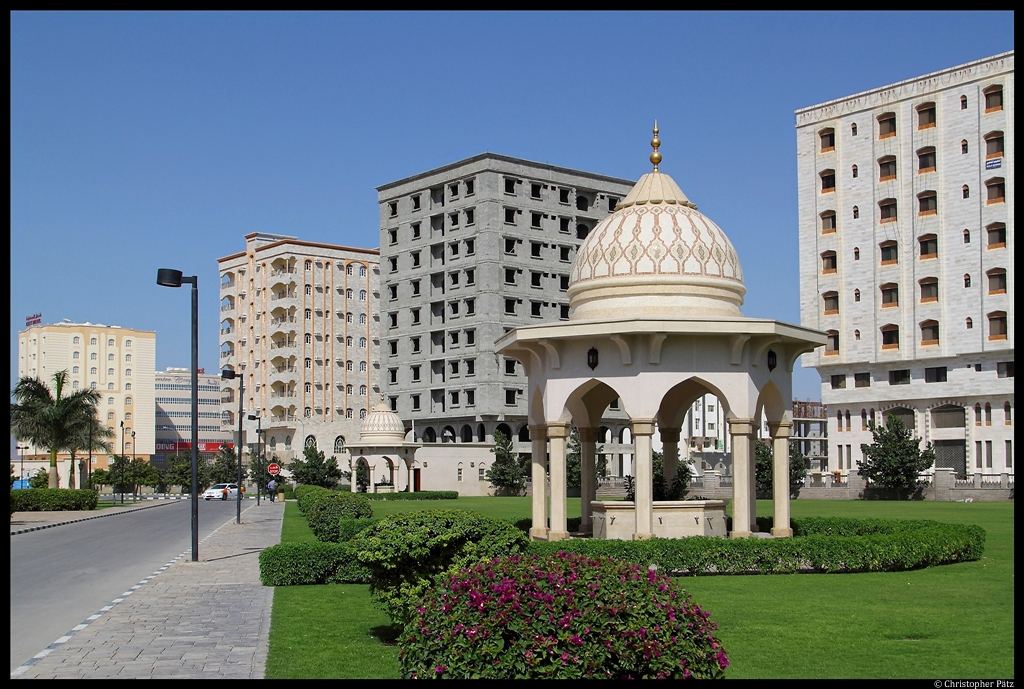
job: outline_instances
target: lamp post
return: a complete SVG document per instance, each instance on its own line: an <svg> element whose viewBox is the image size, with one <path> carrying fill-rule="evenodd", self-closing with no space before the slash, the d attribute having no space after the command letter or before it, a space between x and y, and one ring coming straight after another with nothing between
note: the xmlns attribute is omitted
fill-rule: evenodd
<svg viewBox="0 0 1024 689"><path fill-rule="evenodd" d="M256 471L257 478L256 482L257 486L257 506L260 506L260 494L262 479L262 464L261 441L261 416L257 414L248 414L248 420L257 420L257 457L256 461L257 473Z"/></svg>
<svg viewBox="0 0 1024 689"><path fill-rule="evenodd" d="M25 477L24 462L24 451L30 448L26 445L18 445L17 448L21 454L21 475L20 477L23 481Z"/></svg>
<svg viewBox="0 0 1024 689"><path fill-rule="evenodd" d="M135 442L136 432L132 429L131 434L132 440L133 458L131 466L132 471L131 473L133 484L133 503L136 502L136 495L135 466L135 462L136 446Z"/></svg>
<svg viewBox="0 0 1024 689"><path fill-rule="evenodd" d="M87 483L88 489L92 491L91 476L92 448L92 439L93 427L92 420L90 420L89 435L88 460Z"/></svg>
<svg viewBox="0 0 1024 689"><path fill-rule="evenodd" d="M119 478L118 482L121 487L121 504L124 505L124 493L123 488L124 468L123 464L125 455L124 449L125 443L125 431L124 422L123 419L120 423L121 434L122 436L120 460L119 462L120 466Z"/></svg>
<svg viewBox="0 0 1024 689"><path fill-rule="evenodd" d="M198 426L199 422L198 405L198 276L183 276L181 271L170 269L158 269L157 285L178 288L183 283L191 283L191 389L192 393L191 406L191 495L192 511L191 515L192 561L198 561Z"/></svg>
<svg viewBox="0 0 1024 689"><path fill-rule="evenodd" d="M236 523L240 524L240 520L243 478L242 469L243 425L244 374L240 374L236 375L235 371L226 369L221 372L222 379L233 379L237 377L239 381L239 387L238 436L236 447L236 458L238 467L237 471L238 475L238 489L236 492Z"/></svg>

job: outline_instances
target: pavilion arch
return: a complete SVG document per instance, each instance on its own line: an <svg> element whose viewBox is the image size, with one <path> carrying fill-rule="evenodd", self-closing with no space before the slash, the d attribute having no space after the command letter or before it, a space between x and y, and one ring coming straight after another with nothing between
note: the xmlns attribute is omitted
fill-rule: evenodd
<svg viewBox="0 0 1024 689"><path fill-rule="evenodd" d="M769 380L759 392L754 419L760 420L762 411L770 424L791 420L792 414L791 409L787 409L781 392L773 381Z"/></svg>
<svg viewBox="0 0 1024 689"><path fill-rule="evenodd" d="M606 383L596 379L590 379L577 387L569 396L564 405L560 419L566 422L571 421L575 426L589 428L597 425L612 402L620 397L619 393ZM619 411L625 411L620 402Z"/></svg>
<svg viewBox="0 0 1024 689"><path fill-rule="evenodd" d="M460 430L460 441L464 443L468 443L473 441L473 432L472 427L468 424L464 424Z"/></svg>
<svg viewBox="0 0 1024 689"><path fill-rule="evenodd" d="M702 378L696 376L692 376L670 388L663 396L657 416L659 427L664 428L677 428L681 426L687 412L695 401L706 394L712 394L718 399L723 408L726 418L733 416L728 399L721 389Z"/></svg>

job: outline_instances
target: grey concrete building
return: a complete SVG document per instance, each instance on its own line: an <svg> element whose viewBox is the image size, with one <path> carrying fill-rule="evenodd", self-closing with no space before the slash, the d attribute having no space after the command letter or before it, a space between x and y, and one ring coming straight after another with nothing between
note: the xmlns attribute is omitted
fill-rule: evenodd
<svg viewBox="0 0 1024 689"><path fill-rule="evenodd" d="M168 457L177 454L188 454L191 449L191 372L189 368L169 368L164 371L157 371L154 378L155 400L155 453L153 457L153 464L165 466ZM230 424L234 416L221 413L221 388L220 371L209 375L202 369L198 373L199 455L211 460L223 444L234 448L235 428Z"/></svg>
<svg viewBox="0 0 1024 689"><path fill-rule="evenodd" d="M431 443L478 443L481 457L487 457L496 428L514 437L523 453L531 452L526 427L527 380L520 363L495 354L494 341L517 326L568 319L568 277L579 245L598 221L608 215L633 186L632 181L486 153L378 187L381 240L381 386L392 408L425 444L419 455L429 459ZM484 470L466 465L466 473L475 481ZM616 443L608 451L633 449ZM609 438L618 435L618 428L611 428Z"/></svg>
<svg viewBox="0 0 1024 689"><path fill-rule="evenodd" d="M804 365L817 368L822 380L822 402L828 406L828 470L844 472L855 469L862 456L860 446L873 440L868 426L896 414L924 440L935 444L937 468L953 469L958 476L1013 474L1014 338L1014 55L1012 51L796 111L802 325L829 332L828 346L803 357Z"/></svg>

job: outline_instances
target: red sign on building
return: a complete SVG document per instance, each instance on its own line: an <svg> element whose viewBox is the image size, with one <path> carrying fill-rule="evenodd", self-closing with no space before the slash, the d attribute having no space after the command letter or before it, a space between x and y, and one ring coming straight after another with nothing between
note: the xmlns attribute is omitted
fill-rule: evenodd
<svg viewBox="0 0 1024 689"><path fill-rule="evenodd" d="M41 324L41 313L37 313L30 316L26 317L26 327Z"/></svg>

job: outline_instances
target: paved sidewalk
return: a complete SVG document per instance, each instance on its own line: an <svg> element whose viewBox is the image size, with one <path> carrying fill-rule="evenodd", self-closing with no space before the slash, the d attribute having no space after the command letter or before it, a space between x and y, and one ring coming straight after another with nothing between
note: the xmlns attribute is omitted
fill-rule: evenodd
<svg viewBox="0 0 1024 689"><path fill-rule="evenodd" d="M226 523L199 543L199 562L192 562L190 549L121 596L46 649L31 665L16 669L10 676L28 678L82 679L99 678L209 678L262 679L265 673L273 590L259 583L258 556L261 550L279 542L284 510L283 502L264 503L257 507L254 503L242 512L242 524Z"/></svg>

